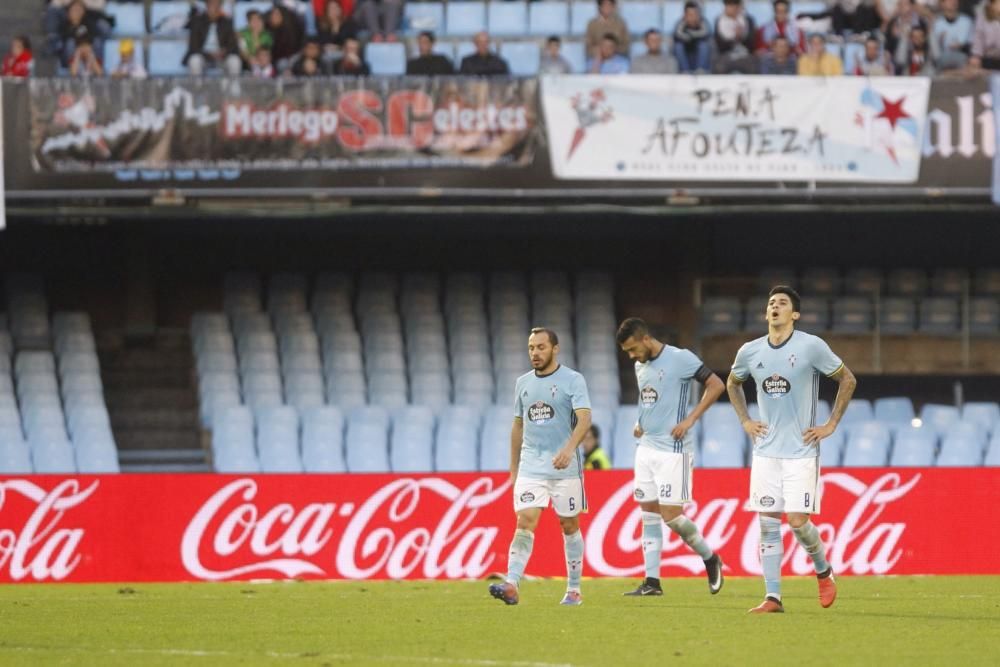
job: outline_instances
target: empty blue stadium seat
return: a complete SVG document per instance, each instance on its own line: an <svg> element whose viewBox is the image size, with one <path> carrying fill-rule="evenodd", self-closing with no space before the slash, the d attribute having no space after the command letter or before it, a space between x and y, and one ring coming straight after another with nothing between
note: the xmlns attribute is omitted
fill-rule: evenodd
<svg viewBox="0 0 1000 667"><path fill-rule="evenodd" d="M391 43L387 42L379 43L370 42L365 48L365 59L368 64L373 75L386 75L390 76L406 74L406 47L400 42Z"/></svg>
<svg viewBox="0 0 1000 667"><path fill-rule="evenodd" d="M618 408L615 419L614 436L611 441L613 464L615 468L632 468L634 463L634 451L636 439L633 435L633 430L638 418L638 405L623 405ZM604 436L605 444L610 441Z"/></svg>
<svg viewBox="0 0 1000 667"><path fill-rule="evenodd" d="M840 466L842 461L846 442L846 430L842 428L838 428L829 437L822 440L820 446L820 463L822 467L835 467Z"/></svg>
<svg viewBox="0 0 1000 667"><path fill-rule="evenodd" d="M464 1L462 2L449 2L446 9L447 35L452 36L471 36L487 28L486 7L484 3L475 1Z"/></svg>
<svg viewBox="0 0 1000 667"><path fill-rule="evenodd" d="M530 3L528 7L528 34L535 36L545 36L556 35L561 36L569 33L569 5L563 0L542 0L538 2Z"/></svg>
<svg viewBox="0 0 1000 667"><path fill-rule="evenodd" d="M969 328L971 334L977 336L994 336L1000 333L1000 301L995 297L974 297L970 299Z"/></svg>
<svg viewBox="0 0 1000 667"><path fill-rule="evenodd" d="M31 453L34 471L40 474L49 474L72 473L77 472L74 453L69 443L65 441L47 441L47 442L31 445Z"/></svg>
<svg viewBox="0 0 1000 667"><path fill-rule="evenodd" d="M0 474L28 474L33 472L30 450L26 444L20 441L8 441L0 444Z"/></svg>
<svg viewBox="0 0 1000 667"><path fill-rule="evenodd" d="M834 300L832 308L832 331L839 333L851 334L860 333L868 333L872 328L872 308L871 301L865 297L842 297Z"/></svg>
<svg viewBox="0 0 1000 667"><path fill-rule="evenodd" d="M454 406L445 410L440 416L436 437L435 456L435 470L440 472L451 471L472 471L478 469L479 457L478 449L481 415L478 409L466 406Z"/></svg>
<svg viewBox="0 0 1000 667"><path fill-rule="evenodd" d="M188 0L160 0L151 4L150 26L154 34L169 35L183 35L192 6Z"/></svg>
<svg viewBox="0 0 1000 667"><path fill-rule="evenodd" d="M180 40L158 40L150 43L149 52L149 74L157 76L183 75L188 72L182 61L187 51L187 42ZM159 3L153 3L155 7Z"/></svg>
<svg viewBox="0 0 1000 667"><path fill-rule="evenodd" d="M703 426L706 436L719 431L726 431L734 429L742 429L737 415L731 404L727 403L713 403L705 412L700 420Z"/></svg>
<svg viewBox="0 0 1000 667"><path fill-rule="evenodd" d="M535 42L504 42L500 49L500 56L508 62L511 75L527 77L538 75L541 53L539 45Z"/></svg>
<svg viewBox="0 0 1000 667"><path fill-rule="evenodd" d="M746 435L741 427L733 428L729 426L714 431L710 434L706 432L702 440L700 457L697 462L701 467L710 468L724 468L743 467L745 463L745 449Z"/></svg>
<svg viewBox="0 0 1000 667"><path fill-rule="evenodd" d="M431 31L440 36L445 27L444 15L445 17L444 2L407 2L404 6L404 14L407 33L416 34L422 31Z"/></svg>
<svg viewBox="0 0 1000 667"><path fill-rule="evenodd" d="M930 289L932 294L936 295L958 297L964 294L969 283L969 274L967 270L962 268L938 268L933 271L930 281Z"/></svg>
<svg viewBox="0 0 1000 667"><path fill-rule="evenodd" d="M743 322L743 331L755 335L763 335L767 330L767 326L765 316L766 299L756 298L749 299L744 305Z"/></svg>
<svg viewBox="0 0 1000 667"><path fill-rule="evenodd" d="M774 17L773 5L770 1L752 0L744 4L747 12L753 19L758 28L772 21ZM825 292L823 293L831 294L831 292Z"/></svg>
<svg viewBox="0 0 1000 667"><path fill-rule="evenodd" d="M307 472L346 472L346 463L344 457L344 421L341 411L332 407L322 407L308 411L303 415L302 438L302 456L304 467Z"/></svg>
<svg viewBox="0 0 1000 667"><path fill-rule="evenodd" d="M740 331L742 316L742 309L738 299L731 297L709 297L704 300L700 313L700 330L703 335L730 334Z"/></svg>
<svg viewBox="0 0 1000 667"><path fill-rule="evenodd" d="M105 8L105 13L115 19L114 34L121 37L140 37L146 34L144 7L142 3L109 2ZM104 69L109 70L107 62Z"/></svg>
<svg viewBox="0 0 1000 667"><path fill-rule="evenodd" d="M663 21L661 25L662 33L668 37L672 35L677 25L683 17L684 7L684 3L680 2L664 2L662 10Z"/></svg>
<svg viewBox="0 0 1000 667"><path fill-rule="evenodd" d="M650 2L635 0L626 0L618 4L618 10L632 35L641 35L650 29L659 29L662 24L662 16L659 2Z"/></svg>
<svg viewBox="0 0 1000 667"><path fill-rule="evenodd" d="M598 12L596 3L591 0L571 0L570 9L570 34L577 36L585 35L588 23L597 16Z"/></svg>
<svg viewBox="0 0 1000 667"><path fill-rule="evenodd" d="M824 298L807 297L801 300L801 305L800 318L795 326L807 332L816 333L821 333L827 331L830 327L830 305L828 300Z"/></svg>
<svg viewBox="0 0 1000 667"><path fill-rule="evenodd" d="M970 402L963 405L961 413L961 417L963 421L978 424L986 434L996 434L1000 424L1000 406L995 402Z"/></svg>
<svg viewBox="0 0 1000 667"><path fill-rule="evenodd" d="M855 423L870 421L874 419L874 413L871 402L866 399L851 399L841 421L844 426L849 426Z"/></svg>
<svg viewBox="0 0 1000 667"><path fill-rule="evenodd" d="M874 417L894 427L898 427L909 425L915 416L913 405L911 400L907 397L885 397L874 400Z"/></svg>
<svg viewBox="0 0 1000 667"><path fill-rule="evenodd" d="M912 298L904 297L886 297L880 301L880 324L881 332L885 334L909 334L914 331L916 324L916 307L915 302Z"/></svg>
<svg viewBox="0 0 1000 667"><path fill-rule="evenodd" d="M525 2L511 1L509 2L490 2L487 7L487 15L488 31L491 36L509 37L514 36L523 36L528 30L528 11Z"/></svg>
<svg viewBox="0 0 1000 667"><path fill-rule="evenodd" d="M994 434L988 445L983 465L990 466L1000 466L1000 431L994 432Z"/></svg>
<svg viewBox="0 0 1000 667"><path fill-rule="evenodd" d="M936 432L932 428L907 426L897 431L890 461L891 466L902 466L919 467L933 465L938 438Z"/></svg>
<svg viewBox="0 0 1000 667"><path fill-rule="evenodd" d="M917 269L897 269L890 272L888 276L888 293L891 295L915 298L923 296L927 291L927 275L923 270Z"/></svg>
<svg viewBox="0 0 1000 667"><path fill-rule="evenodd" d="M387 430L385 424L373 419L357 416L360 412L375 409L368 407L357 409L352 413L348 423L345 447L347 468L351 472L388 472L390 468L388 454Z"/></svg>
<svg viewBox="0 0 1000 667"><path fill-rule="evenodd" d="M949 426L942 439L937 461L937 466L979 466L983 460L983 452L986 439L983 431L978 424L965 422L956 422Z"/></svg>
<svg viewBox="0 0 1000 667"><path fill-rule="evenodd" d="M390 444L390 465L393 472L432 472L433 466L434 414L428 407L412 406L396 411L393 416L393 426Z"/></svg>
<svg viewBox="0 0 1000 667"><path fill-rule="evenodd" d="M925 404L920 412L920 418L923 424L935 429L939 436L943 436L948 429L955 423L959 421L960 417L958 408L953 406L937 404Z"/></svg>
<svg viewBox="0 0 1000 667"><path fill-rule="evenodd" d="M926 334L939 335L953 335L958 333L960 327L959 304L956 299L948 297L929 297L922 300L920 304L920 312L919 331Z"/></svg>
<svg viewBox="0 0 1000 667"><path fill-rule="evenodd" d="M513 420L512 406L505 404L499 404L488 409L485 414L479 449L480 453L479 469L485 471L504 471L509 470L510 462L510 437Z"/></svg>
<svg viewBox="0 0 1000 667"><path fill-rule="evenodd" d="M881 272L875 269L860 268L848 270L845 275L843 284L845 292L850 295L863 296L870 298L874 295L882 292L883 280Z"/></svg>
<svg viewBox="0 0 1000 667"><path fill-rule="evenodd" d="M858 466L884 466L887 462L891 440L888 429L885 425L880 422L869 421L856 424L849 432L842 464L849 467Z"/></svg>

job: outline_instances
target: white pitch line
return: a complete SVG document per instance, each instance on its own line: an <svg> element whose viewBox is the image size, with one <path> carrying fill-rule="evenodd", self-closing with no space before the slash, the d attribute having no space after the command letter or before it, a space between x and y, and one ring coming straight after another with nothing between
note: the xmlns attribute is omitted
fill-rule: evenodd
<svg viewBox="0 0 1000 667"><path fill-rule="evenodd" d="M262 654L269 658L282 659L300 659L304 657L324 658L349 661L371 660L380 662L443 665L469 665L475 667L575 667L570 663L552 663L533 661L513 661L486 659L471 659L435 657L340 654L308 651L296 652L280 652L268 651ZM252 657L254 652L237 652L218 650L178 649L56 647L0 646L0 652L51 652L70 651L91 654L97 653L114 654L133 654L196 657Z"/></svg>

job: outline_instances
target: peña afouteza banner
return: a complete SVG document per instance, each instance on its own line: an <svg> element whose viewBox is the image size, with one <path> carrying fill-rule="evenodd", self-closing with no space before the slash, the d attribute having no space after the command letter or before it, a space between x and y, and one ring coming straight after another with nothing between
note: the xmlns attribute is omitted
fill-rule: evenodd
<svg viewBox="0 0 1000 667"><path fill-rule="evenodd" d="M546 77L542 78L542 99L554 176L563 179L667 180L688 181L790 181L912 183L918 180L930 85L928 78L780 77L668 77L635 75L631 76Z"/></svg>
<svg viewBox="0 0 1000 667"><path fill-rule="evenodd" d="M156 79L133 81L52 79L30 81L31 159L33 171L50 173L113 172L123 181L139 177L139 171L171 170L177 172L215 170L237 175L245 171L324 171L402 168L525 166L533 161L537 129L536 81L528 79L493 81L484 79L422 78L366 79L339 78L318 80L266 81L247 79Z"/></svg>

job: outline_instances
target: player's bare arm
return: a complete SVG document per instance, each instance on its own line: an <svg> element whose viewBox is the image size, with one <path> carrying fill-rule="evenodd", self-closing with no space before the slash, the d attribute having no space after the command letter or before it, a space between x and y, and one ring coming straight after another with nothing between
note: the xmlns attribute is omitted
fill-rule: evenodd
<svg viewBox="0 0 1000 667"><path fill-rule="evenodd" d="M702 397L689 416L680 422L671 430L671 436L677 439L683 439L686 434L710 406L715 403L726 389L726 386L717 375L712 373L705 382L705 388Z"/></svg>
<svg viewBox="0 0 1000 667"><path fill-rule="evenodd" d="M752 441L767 434L767 426L761 422L752 420L749 414L743 386L743 381L739 379L731 372L727 379L726 387L729 398L743 428Z"/></svg>
<svg viewBox="0 0 1000 667"><path fill-rule="evenodd" d="M523 422L521 417L514 417L511 433L511 453L510 474L511 484L515 483L519 466L521 450L523 439Z"/></svg>
<svg viewBox="0 0 1000 667"><path fill-rule="evenodd" d="M829 419L825 424L807 429L802 433L806 444L817 444L823 439L830 436L835 430L844 414L856 388L857 382L855 376L845 364L828 377L838 382L838 391Z"/></svg>
<svg viewBox="0 0 1000 667"><path fill-rule="evenodd" d="M577 421L576 425L568 441L557 453L553 460L553 464L556 469L564 469L568 467L572 461L576 450L583 441L591 425L591 409L579 409L574 411Z"/></svg>

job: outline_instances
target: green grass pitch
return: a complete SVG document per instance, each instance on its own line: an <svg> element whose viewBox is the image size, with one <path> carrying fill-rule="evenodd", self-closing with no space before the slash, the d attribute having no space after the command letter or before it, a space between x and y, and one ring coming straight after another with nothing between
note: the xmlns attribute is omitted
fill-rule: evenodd
<svg viewBox="0 0 1000 667"><path fill-rule="evenodd" d="M814 578L785 578L785 615L748 616L745 611L762 599L762 582L755 578L729 579L719 596L710 597L703 579L667 580L664 597L636 599L620 596L636 581L585 580L583 607L559 607L563 581L533 581L522 584L521 605L508 607L488 596L486 582L335 582L91 585L9 585L0 587L0 665L94 664L107 665L199 664L208 665L467 665L478 667L697 665L1000 665L1000 577L839 578L839 599L830 610L818 607Z"/></svg>

